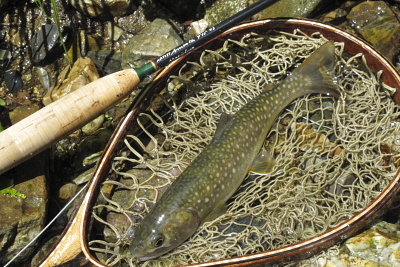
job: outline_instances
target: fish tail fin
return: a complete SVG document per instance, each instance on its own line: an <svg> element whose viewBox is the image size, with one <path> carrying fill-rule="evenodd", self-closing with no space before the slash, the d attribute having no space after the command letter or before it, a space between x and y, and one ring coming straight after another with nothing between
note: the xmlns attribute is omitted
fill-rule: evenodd
<svg viewBox="0 0 400 267"><path fill-rule="evenodd" d="M335 69L336 62L335 55L335 45L331 42L327 42L319 48L300 65L300 67L293 71L293 75L300 75L304 77L311 77L311 83L307 90L304 94L309 93L318 93L327 94L336 97L340 97L340 93L336 82Z"/></svg>

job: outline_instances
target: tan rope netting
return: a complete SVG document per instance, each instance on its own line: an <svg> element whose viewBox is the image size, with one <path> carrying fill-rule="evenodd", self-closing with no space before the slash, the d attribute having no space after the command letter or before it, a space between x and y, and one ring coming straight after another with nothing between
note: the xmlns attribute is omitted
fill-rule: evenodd
<svg viewBox="0 0 400 267"><path fill-rule="evenodd" d="M214 260L264 251L299 242L323 232L350 218L373 200L391 180L396 170L396 160L400 155L400 126L398 122L399 112L397 106L390 97L392 89L379 82L379 76L368 69L362 55L352 56L343 56L343 44L335 44L337 60L336 72L342 97L335 100L327 96L309 95L294 101L279 117L266 138L266 148L274 153L277 164L269 175L251 174L228 203L228 212L212 222L207 222L186 242L160 259L141 263L129 258L127 249L132 231L156 201L160 194L198 154L211 139L221 113L233 113L255 96L269 83L279 81L327 40L317 33L310 37L297 31L292 34L283 33L279 35L259 36L254 34L246 36L240 41L227 41L219 51L205 51L198 63L186 63L178 77L171 77L166 91L175 98L163 97L158 102L166 102L175 112L164 114L153 110L141 115L139 121L143 132L140 136L128 135L125 140L126 148L114 161L113 172L117 179L104 182L103 189L110 185L116 186L116 191L130 195L121 202L117 196L101 192L101 201L93 209L95 224L103 226L104 240L93 240L88 243L94 254L110 266L118 266L123 263L132 266L169 266ZM183 94L187 99L179 101L177 90L190 90Z"/></svg>

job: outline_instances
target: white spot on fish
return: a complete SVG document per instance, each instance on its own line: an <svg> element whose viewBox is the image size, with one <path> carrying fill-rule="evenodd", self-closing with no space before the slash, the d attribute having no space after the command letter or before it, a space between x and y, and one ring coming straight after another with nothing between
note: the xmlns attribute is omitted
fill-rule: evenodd
<svg viewBox="0 0 400 267"><path fill-rule="evenodd" d="M209 198L205 198L205 201L206 203L209 202Z"/></svg>

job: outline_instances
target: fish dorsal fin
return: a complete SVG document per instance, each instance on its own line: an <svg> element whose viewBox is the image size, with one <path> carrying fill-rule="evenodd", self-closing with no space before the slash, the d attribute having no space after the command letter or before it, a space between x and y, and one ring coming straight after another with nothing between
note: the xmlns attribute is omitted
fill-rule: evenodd
<svg viewBox="0 0 400 267"><path fill-rule="evenodd" d="M227 209L227 206L225 202L221 202L216 205L216 206L202 221L202 223L212 221L222 215L226 213Z"/></svg>
<svg viewBox="0 0 400 267"><path fill-rule="evenodd" d="M234 116L226 113L222 113L219 120L214 136L214 138L220 138L220 137L222 133L225 130L226 126L226 125L232 118Z"/></svg>
<svg viewBox="0 0 400 267"><path fill-rule="evenodd" d="M276 164L276 160L274 158L271 154L272 153L267 152L265 148L263 147L260 151L258 155L257 155L249 169L250 172L265 174L271 172L273 168Z"/></svg>

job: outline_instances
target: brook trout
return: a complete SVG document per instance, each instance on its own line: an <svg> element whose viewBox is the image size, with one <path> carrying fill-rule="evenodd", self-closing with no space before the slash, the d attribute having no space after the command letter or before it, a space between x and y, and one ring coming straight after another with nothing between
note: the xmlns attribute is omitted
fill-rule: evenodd
<svg viewBox="0 0 400 267"><path fill-rule="evenodd" d="M172 184L135 230L131 240L130 249L131 256L141 261L149 260L160 256L170 251L188 239L198 228L203 222L215 218L225 211L226 202L235 192L241 184L249 171L261 172L266 169L268 158L259 153L266 136L280 112L291 102L302 95L314 93L322 93L337 97L340 95L335 82L335 57L334 46L331 42L327 42L318 49L279 84L269 85L260 94L245 105L233 115L222 115L213 139Z"/></svg>

